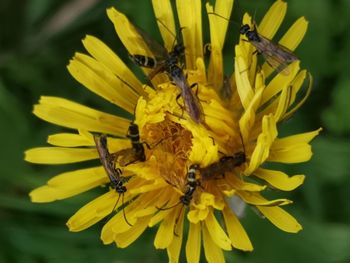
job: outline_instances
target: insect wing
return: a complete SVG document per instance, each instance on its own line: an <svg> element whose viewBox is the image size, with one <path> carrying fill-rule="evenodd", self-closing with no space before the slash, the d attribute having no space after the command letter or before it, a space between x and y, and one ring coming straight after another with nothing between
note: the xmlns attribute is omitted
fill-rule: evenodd
<svg viewBox="0 0 350 263"><path fill-rule="evenodd" d="M137 161L138 161L138 159L135 153L134 149L133 149L127 148L129 149L124 149L120 151L116 152L118 153L113 154L115 157L118 163L121 167L124 167Z"/></svg>
<svg viewBox="0 0 350 263"><path fill-rule="evenodd" d="M259 34L260 41L258 42L255 41L251 43L259 50L259 51L264 57L267 63L278 72L280 72L285 75L287 75L290 73L288 68L288 65L294 61L298 60L298 59L290 50L283 46L275 43Z"/></svg>
<svg viewBox="0 0 350 263"><path fill-rule="evenodd" d="M120 174L115 170L114 165L113 157L109 152L107 146L107 137L104 135L96 135L95 134L94 139L96 146L102 165L104 168L109 178L112 183L116 183L120 178Z"/></svg>
<svg viewBox="0 0 350 263"><path fill-rule="evenodd" d="M203 115L201 106L197 97L193 94L181 69L177 67L175 69L176 71L171 72L171 78L180 89L181 91L181 95L184 101L185 107L190 116L196 123L200 123L202 121Z"/></svg>
<svg viewBox="0 0 350 263"><path fill-rule="evenodd" d="M151 37L144 31L140 28L134 25L135 28L142 37L149 48L153 54L155 58L159 60L164 59L168 57L168 52L164 46L163 46Z"/></svg>

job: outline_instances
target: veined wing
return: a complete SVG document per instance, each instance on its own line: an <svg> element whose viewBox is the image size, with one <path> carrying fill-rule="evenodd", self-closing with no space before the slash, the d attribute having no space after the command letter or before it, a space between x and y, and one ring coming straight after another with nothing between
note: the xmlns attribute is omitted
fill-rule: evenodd
<svg viewBox="0 0 350 263"><path fill-rule="evenodd" d="M174 71L171 72L171 77L174 82L175 82L176 86L180 88L182 99L183 97L185 107L191 118L197 123L199 123L203 121L203 111L201 107L201 105L197 97L192 93L191 89L188 84L187 80L183 73L181 69L177 67L174 67Z"/></svg>
<svg viewBox="0 0 350 263"><path fill-rule="evenodd" d="M134 163L139 160L138 159L135 153L134 149L130 148L126 149L124 149L112 154L112 156L113 156L120 167L124 167L130 164Z"/></svg>
<svg viewBox="0 0 350 263"><path fill-rule="evenodd" d="M260 41L250 41L258 50L264 57L267 63L278 72L280 72L286 75L290 73L287 66L298 59L293 53L292 51L281 45L277 44L270 40L259 34Z"/></svg>
<svg viewBox="0 0 350 263"><path fill-rule="evenodd" d="M142 37L154 56L157 60L163 60L167 58L168 56L168 52L164 46L163 46L146 33L145 31L138 27L137 26L133 25L138 32Z"/></svg>
<svg viewBox="0 0 350 263"><path fill-rule="evenodd" d="M116 170L114 167L114 160L113 156L109 153L107 145L107 139L106 135L96 135L95 134L94 139L96 146L96 148L98 152L102 166L103 166L111 182L115 182L119 180L120 179L120 175Z"/></svg>

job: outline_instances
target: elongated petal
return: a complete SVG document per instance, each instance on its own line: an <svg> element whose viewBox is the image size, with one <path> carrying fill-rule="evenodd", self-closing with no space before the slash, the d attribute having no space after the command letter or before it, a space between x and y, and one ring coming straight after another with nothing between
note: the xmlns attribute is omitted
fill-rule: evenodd
<svg viewBox="0 0 350 263"><path fill-rule="evenodd" d="M205 221L206 226L213 242L222 249L225 250L231 250L231 241L226 234L217 221L212 212L209 212L209 213Z"/></svg>
<svg viewBox="0 0 350 263"><path fill-rule="evenodd" d="M273 117L274 116L268 115L270 116L264 116L262 124L262 132L258 137L256 146L253 153L252 154L249 166L244 172L244 174L248 175L252 173L254 171L269 157L270 153L270 149L269 149L271 145L277 136L277 130L275 121Z"/></svg>
<svg viewBox="0 0 350 263"><path fill-rule="evenodd" d="M127 232L120 234L115 235L114 240L115 238L116 245L121 248L124 248L128 246L132 243L146 230L148 223L150 219L150 216L147 217L141 218L140 217L137 221Z"/></svg>
<svg viewBox="0 0 350 263"><path fill-rule="evenodd" d="M96 167L90 168L77 170L69 172L63 173L54 177L47 182L47 185L37 188L30 192L31 201L40 203L45 202L50 202L67 198L81 193L108 182L108 179L104 170L102 167Z"/></svg>
<svg viewBox="0 0 350 263"><path fill-rule="evenodd" d="M286 232L292 233L296 233L302 230L302 226L297 222L297 220L284 210L282 208L278 207L263 207L257 206L258 210L263 213L264 216L269 220L277 227L282 230Z"/></svg>
<svg viewBox="0 0 350 263"><path fill-rule="evenodd" d="M236 216L235 215L228 207L225 207L224 211L223 209L223 214L227 231L228 234L232 243L232 246L238 249L245 251L252 251L253 247L249 238L246 232Z"/></svg>
<svg viewBox="0 0 350 263"><path fill-rule="evenodd" d="M186 64L186 69L195 69L196 61L198 57L203 58L203 44L202 35L201 0L192 0L190 5L187 0L177 0L176 4L180 26L182 28L182 34L185 48Z"/></svg>
<svg viewBox="0 0 350 263"><path fill-rule="evenodd" d="M265 206L278 206L287 205L293 203L291 200L286 199L282 199L268 200L262 197L259 193L253 192L247 192L239 191L237 192L240 198L245 202L252 205Z"/></svg>
<svg viewBox="0 0 350 263"><path fill-rule="evenodd" d="M206 5L206 9L209 16L211 47L210 60L208 72L208 78L210 83L212 83L213 87L218 90L222 87L223 83L223 70L222 51L229 21L233 5L233 0L220 0L215 2L215 10L208 2Z"/></svg>
<svg viewBox="0 0 350 263"><path fill-rule="evenodd" d="M170 263L175 263L179 262L179 258L181 250L182 240L183 234L183 230L184 214L185 214L183 209L178 219L176 224L175 225L175 233L172 241L170 245L168 246L167 251L168 256L169 260Z"/></svg>
<svg viewBox="0 0 350 263"><path fill-rule="evenodd" d="M164 249L168 247L172 241L174 236L174 232L175 222L179 217L179 210L177 209L173 209L163 220L159 227L155 238L154 243L155 248L160 249Z"/></svg>
<svg viewBox="0 0 350 263"><path fill-rule="evenodd" d="M206 226L204 226L202 227L203 237L203 243L205 255L207 262L212 263L225 263L225 259L222 251L220 247L213 241L211 236Z"/></svg>
<svg viewBox="0 0 350 263"><path fill-rule="evenodd" d="M260 23L258 28L258 32L265 37L272 39L275 34L280 26L285 16L287 9L287 3L280 0L277 0L270 8Z"/></svg>
<svg viewBox="0 0 350 263"><path fill-rule="evenodd" d="M84 54L76 53L67 68L73 77L79 82L93 92L114 104L126 110L131 113L133 113L139 95L135 93L130 85L122 79L113 74L106 66L92 58Z"/></svg>
<svg viewBox="0 0 350 263"><path fill-rule="evenodd" d="M41 96L39 103L34 106L33 113L40 118L48 122L65 127L75 129L90 130L88 131L111 134L118 136L125 136L130 122L129 120L113 115L98 111L74 102L62 98Z"/></svg>
<svg viewBox="0 0 350 263"><path fill-rule="evenodd" d="M72 147L91 146L95 146L94 140L93 139L92 134L88 133L89 137L80 134L64 133L59 133L61 134L56 134L48 136L48 143L55 146L68 147Z"/></svg>
<svg viewBox="0 0 350 263"><path fill-rule="evenodd" d="M130 86L124 88L130 88L134 89L137 93L141 95L145 94L142 85L133 73L125 64L107 45L97 38L92 36L87 35L83 41L84 46L89 53L98 61L103 64L107 68L121 80L130 85Z"/></svg>
<svg viewBox="0 0 350 263"><path fill-rule="evenodd" d="M304 175L295 175L290 177L286 174L280 171L278 171L266 169L258 168L254 173L254 175L264 180L269 183L269 184L275 188L285 191L291 191L295 189L301 185L304 181L305 177Z"/></svg>
<svg viewBox="0 0 350 263"><path fill-rule="evenodd" d="M86 149L59 147L39 147L35 148L25 151L25 160L29 162L35 163L46 164L63 164L79 162L94 159L98 157L97 152L95 148Z"/></svg>
<svg viewBox="0 0 350 263"><path fill-rule="evenodd" d="M176 35L178 32L176 31L175 24L174 16L170 0L152 0L152 4L156 19L157 19L157 23L163 39L165 48L169 51L171 51L174 47L174 43L179 39L176 39Z"/></svg>
<svg viewBox="0 0 350 263"><path fill-rule="evenodd" d="M312 155L311 147L309 143L313 138L317 136L322 129L318 129L318 130L311 132L290 136L280 139L275 140L275 141L271 147L271 151L268 160L273 162L292 163L296 163L308 161Z"/></svg>
<svg viewBox="0 0 350 263"><path fill-rule="evenodd" d="M244 109L248 109L250 101L251 101L254 96L254 94L249 80L248 73L247 68L248 70L248 66L244 61L243 57L236 56L235 61L235 75L236 79L237 91L240 97L241 102L244 108ZM236 45L236 53L238 52L239 54L240 47Z"/></svg>
<svg viewBox="0 0 350 263"><path fill-rule="evenodd" d="M201 242L201 224L199 223L195 224L191 223L189 223L189 228L188 237L186 245L186 258L188 263L199 263L200 258Z"/></svg>

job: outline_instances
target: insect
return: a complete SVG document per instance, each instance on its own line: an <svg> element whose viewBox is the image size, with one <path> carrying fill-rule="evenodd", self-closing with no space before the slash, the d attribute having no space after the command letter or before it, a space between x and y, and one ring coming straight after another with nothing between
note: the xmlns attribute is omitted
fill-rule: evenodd
<svg viewBox="0 0 350 263"><path fill-rule="evenodd" d="M246 160L246 156L244 152L243 151L239 151L231 156L224 156L219 159L219 161L212 164L208 166L203 168L199 168L199 171L202 179L206 180L211 179L216 179L220 177L224 177L225 173L233 170L234 168L239 166L243 164Z"/></svg>
<svg viewBox="0 0 350 263"><path fill-rule="evenodd" d="M250 43L256 48L257 52L263 55L267 63L278 72L281 72L285 74L289 74L289 72L286 67L293 62L298 60L297 56L293 52L287 48L272 41L264 37L258 33L256 27L252 28L247 24L243 24L240 29L240 34L245 35Z"/></svg>
<svg viewBox="0 0 350 263"><path fill-rule="evenodd" d="M197 187L200 186L200 181L196 178L196 174L199 168L199 164L192 164L189 168L188 172L187 172L185 188L183 195L179 197L179 202L172 206L164 208L157 208L160 210L167 210L173 208L182 203L185 206L189 206L191 201L193 197L193 195ZM174 186L176 186L169 182L168 183Z"/></svg>
<svg viewBox="0 0 350 263"><path fill-rule="evenodd" d="M289 73L287 66L293 62L298 60L298 58L292 51L285 47L279 44L275 43L271 40L259 34L255 25L252 29L248 24L243 24L245 25L241 25L239 31L241 35L245 35L247 37L247 41L251 43L256 49L256 53L262 54L268 64L278 72L282 72L283 74L288 75ZM211 15L215 15L229 21L234 22L218 14L214 13L208 13Z"/></svg>
<svg viewBox="0 0 350 263"><path fill-rule="evenodd" d="M148 144L144 142L140 142L139 128L137 124L133 122L131 122L129 127L127 136L130 140L132 145L132 148L124 149L118 152L113 154L116 159L118 159L118 161L119 165L123 167L138 161L143 162L146 160L144 145L142 144L146 144L147 147L150 148Z"/></svg>
<svg viewBox="0 0 350 263"><path fill-rule="evenodd" d="M107 139L106 135L94 135L94 139L99 156L102 164L110 181L110 187L116 191L119 195L117 200L111 212L113 212L118 203L121 195L122 197L122 202L124 205L124 194L128 189L123 185L131 178L122 176L122 172L120 168L115 168L115 159L113 155L109 153L107 145ZM131 226L133 226L128 222L125 213L123 208L123 213L125 221Z"/></svg>
<svg viewBox="0 0 350 263"><path fill-rule="evenodd" d="M189 86L187 79L182 69L178 66L179 60L184 54L185 48L182 43L175 44L172 51L168 52L165 47L164 47L157 42L151 38L144 32L140 28L135 27L143 38L156 58L153 58L137 54L130 55L131 60L137 65L143 67L149 68L153 68L153 70L148 76L150 80L157 74L162 72L166 72L169 77L181 91L179 96L175 99L177 99L182 96L186 110L189 114L192 120L198 123L203 121L203 113L201 106L197 97L192 93L191 88L195 87L197 84L195 83Z"/></svg>

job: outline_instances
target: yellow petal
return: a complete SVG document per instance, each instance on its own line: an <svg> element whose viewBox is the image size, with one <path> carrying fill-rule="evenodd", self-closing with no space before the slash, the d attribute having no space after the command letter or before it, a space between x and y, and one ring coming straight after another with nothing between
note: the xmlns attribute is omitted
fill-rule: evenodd
<svg viewBox="0 0 350 263"><path fill-rule="evenodd" d="M189 228L188 237L186 245L186 254L187 262L190 263L199 263L200 258L201 244L201 224L199 223L195 224L191 223L189 223Z"/></svg>
<svg viewBox="0 0 350 263"><path fill-rule="evenodd" d="M204 226L202 227L203 233L203 243L205 255L206 259L208 263L225 263L225 259L223 253L221 249L212 239L206 226Z"/></svg>
<svg viewBox="0 0 350 263"><path fill-rule="evenodd" d="M238 249L245 251L252 251L253 247L249 238L246 232L236 216L235 215L230 209L229 207L225 207L224 211L223 209L223 214L227 231L228 234L232 243L232 246Z"/></svg>
<svg viewBox="0 0 350 263"><path fill-rule="evenodd" d="M308 27L308 21L304 18L306 17L300 17L288 30L280 40L279 43L280 44L286 47L292 51L296 49L301 42L305 35Z"/></svg>
<svg viewBox="0 0 350 263"><path fill-rule="evenodd" d="M83 44L87 51L98 61L107 67L111 72L124 81L130 85L138 94L143 95L145 94L142 85L139 81L134 74L125 64L107 45L97 38L92 36L87 35L83 41Z"/></svg>
<svg viewBox="0 0 350 263"><path fill-rule="evenodd" d="M121 41L127 50L129 54L133 55L137 54L142 55L149 57L153 57L155 56L141 34L148 34L143 31L141 33L141 29L137 28L130 22L126 16L113 7L108 9L107 10L107 15L114 25L114 27ZM161 79L163 78L157 74L152 82L154 85L165 82L166 79ZM153 69L147 69L149 68L142 67L142 70L147 74Z"/></svg>
<svg viewBox="0 0 350 263"><path fill-rule="evenodd" d="M25 160L32 163L49 164L63 164L79 162L94 159L96 159L98 156L96 148L85 149L60 147L39 147L30 149L25 152Z"/></svg>
<svg viewBox="0 0 350 263"><path fill-rule="evenodd" d="M244 174L248 175L252 173L269 157L270 151L270 146L273 142L277 136L277 130L275 121L273 117L274 116L268 115L270 116L264 116L262 122L262 132L258 137L256 146L252 154L250 162L248 167L244 172Z"/></svg>
<svg viewBox="0 0 350 263"><path fill-rule="evenodd" d="M258 27L258 32L263 36L267 38L272 39L275 34L280 26L285 16L287 9L287 3L284 2L280 0L277 0L270 8L260 23Z"/></svg>
<svg viewBox="0 0 350 263"><path fill-rule="evenodd" d="M93 225L112 212L112 209L114 204L118 198L118 194L114 190L106 193L100 196L87 204L81 208L68 220L67 225L70 231L74 232L78 232L83 230Z"/></svg>
<svg viewBox="0 0 350 263"><path fill-rule="evenodd" d="M309 143L313 138L317 136L322 129L321 128L315 131L286 137L281 139L276 139L271 148L270 155L268 159L269 161L274 162L291 163L295 163L304 162L310 160L312 154L311 147Z"/></svg>
<svg viewBox="0 0 350 263"><path fill-rule="evenodd" d="M120 39L127 50L129 54L139 54L144 55L150 57L154 57L148 46L139 32L135 27L128 19L126 16L113 7L108 9L107 10L107 15L114 25L116 31Z"/></svg>
<svg viewBox="0 0 350 263"><path fill-rule="evenodd" d="M287 88L294 79L299 71L300 67L299 68L300 63L301 62L297 61L289 65L289 71L290 71L288 75L280 74L279 74L272 79L266 87L264 91L263 97L261 103L263 105L272 99L280 93L283 89ZM261 114L263 115L268 114L268 113L273 111L274 108L278 102L278 100L275 100L274 106L269 105L269 108L264 110Z"/></svg>
<svg viewBox="0 0 350 263"><path fill-rule="evenodd" d="M168 247L172 241L174 236L174 233L175 221L179 219L180 214L179 213L179 209L172 209L171 213L168 214L163 220L158 229L156 236L154 240L154 245L156 249L164 249Z"/></svg>
<svg viewBox="0 0 350 263"><path fill-rule="evenodd" d="M80 83L96 94L131 113L133 113L139 95L135 93L130 85L122 79L122 76L117 76L112 73L111 70L101 63L86 55L80 53L76 53L73 59L72 59L67 67L72 76Z"/></svg>
<svg viewBox="0 0 350 263"><path fill-rule="evenodd" d="M287 86L289 87L284 88L281 93L278 101L278 105L274 114L274 118L275 118L277 122L283 117L287 110L289 106L291 94L291 86Z"/></svg>
<svg viewBox="0 0 350 263"><path fill-rule="evenodd" d="M215 218L213 212L209 212L209 213L205 221L206 226L213 242L219 247L224 250L232 250L231 243L231 241Z"/></svg>
<svg viewBox="0 0 350 263"><path fill-rule="evenodd" d="M308 27L308 23L305 19L304 17L301 17L293 24L281 39L280 38L279 44L287 48L292 51L296 49L303 39ZM262 67L262 69L266 74L266 76L269 76L274 70L275 69L271 68L269 64L265 62Z"/></svg>
<svg viewBox="0 0 350 263"><path fill-rule="evenodd" d="M148 223L150 219L150 216L142 218L139 218L137 221L127 232L120 234L115 235L114 240L115 238L116 245L121 248L124 248L128 246L132 243L144 232L147 227Z"/></svg>
<svg viewBox="0 0 350 263"><path fill-rule="evenodd" d="M85 137L80 134L66 133L60 133L58 134L50 135L47 142L52 145L56 146L67 147L72 147L91 146L95 146L95 144L92 136L89 132L89 138Z"/></svg>
<svg viewBox="0 0 350 263"><path fill-rule="evenodd" d="M182 241L183 233L183 228L184 214L185 214L183 209L181 213L181 214L175 226L175 234L171 243L168 247L167 250L167 252L169 260L170 263L175 263L179 262L179 258L181 250Z"/></svg>
<svg viewBox="0 0 350 263"><path fill-rule="evenodd" d="M278 207L263 207L257 206L258 210L263 213L264 216L269 220L277 227L282 230L286 232L292 233L296 233L302 230L302 226L297 222L297 220L284 210L282 208Z"/></svg>
<svg viewBox="0 0 350 263"><path fill-rule="evenodd" d="M247 108L241 117L239 121L240 130L242 135L243 141L243 143L247 141L250 135L252 129L255 123L256 112L260 104L264 90L265 86L261 86L257 88L256 93L255 93L253 98L249 103L248 107Z"/></svg>
<svg viewBox="0 0 350 263"><path fill-rule="evenodd" d="M42 96L40 99L39 104L35 105L33 113L40 118L48 122L61 126L74 129L79 129L102 133L111 134L118 136L126 136L130 121L126 119L109 114L98 111L74 102L64 99L56 97L50 97Z"/></svg>
<svg viewBox="0 0 350 263"><path fill-rule="evenodd" d="M192 0L190 4L187 0L177 0L176 4L180 27L183 28L182 33L185 48L186 64L186 69L195 69L196 61L198 57L203 58L203 51L202 28L202 23L201 14L202 16L201 7L201 0Z"/></svg>
<svg viewBox="0 0 350 263"><path fill-rule="evenodd" d="M225 38L229 20L231 13L233 4L233 0L221 0L215 2L215 12L212 7L208 2L206 5L206 10L209 15L210 35L211 40L210 43L211 47L210 60L208 72L208 77L209 81L217 91L221 88L223 84L223 71L222 50L224 43ZM227 17L229 19L223 19ZM214 13L218 15L214 15Z"/></svg>
<svg viewBox="0 0 350 263"><path fill-rule="evenodd" d="M60 174L54 177L47 182L47 185L37 188L30 192L31 202L50 202L67 198L81 193L108 182L108 179L103 168L101 167L90 168L77 170Z"/></svg>
<svg viewBox="0 0 350 263"><path fill-rule="evenodd" d="M246 203L253 205L264 206L278 206L287 205L293 203L291 200L285 199L280 199L268 200L262 197L259 193L255 192L249 192L241 191L237 191L237 193L242 200Z"/></svg>
<svg viewBox="0 0 350 263"><path fill-rule="evenodd" d="M280 171L271 170L259 168L254 173L255 176L267 182L272 186L280 190L287 191L291 191L295 189L302 184L303 184L305 177L304 175L295 175L290 177L286 174Z"/></svg>
<svg viewBox="0 0 350 263"><path fill-rule="evenodd" d="M305 94L298 103L289 110L283 117L283 119L287 119L304 104L306 100L309 96L311 93L311 89L313 85L313 79L311 74L309 73L308 75L309 79L309 83L307 88L306 89ZM296 94L299 90L303 83L305 78L303 73L306 73L305 69L304 71L301 71L296 78L294 82L292 87L293 93L292 95ZM292 97L291 105L294 101L294 97Z"/></svg>
<svg viewBox="0 0 350 263"><path fill-rule="evenodd" d="M108 192L104 194L93 200L81 208L68 220L67 225L70 231L75 232L81 231L91 226L99 221L108 215L112 213L113 208L116 210L127 202L134 197L128 190L124 195L120 195L113 189ZM137 179L129 181L127 187L132 188L133 184L137 184ZM132 224L134 223L133 218L128 217L128 221ZM122 210L117 215L122 214Z"/></svg>
<svg viewBox="0 0 350 263"><path fill-rule="evenodd" d="M152 4L155 15L157 19L157 23L163 39L165 48L169 51L170 51L174 48L174 44L177 39L176 38L176 34L177 32L175 27L175 23L174 16L170 0L152 0Z"/></svg>
<svg viewBox="0 0 350 263"><path fill-rule="evenodd" d="M244 57L236 56L235 61L235 76L237 88L237 91L240 97L241 102L244 108L244 109L248 109L249 105L252 100L254 96L254 93L252 88L250 82L248 75L248 70L247 72L248 67L243 58ZM240 50L240 46L236 46L236 55L238 50Z"/></svg>

